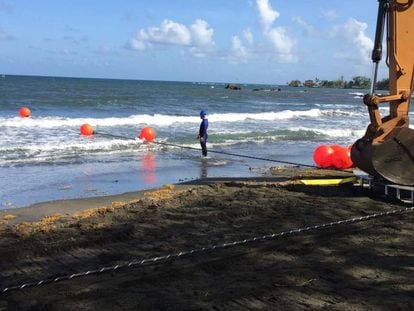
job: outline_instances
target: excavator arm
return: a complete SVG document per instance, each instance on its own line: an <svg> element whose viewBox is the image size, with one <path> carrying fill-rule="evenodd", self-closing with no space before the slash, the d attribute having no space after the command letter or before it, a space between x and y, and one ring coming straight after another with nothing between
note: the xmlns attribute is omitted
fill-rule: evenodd
<svg viewBox="0 0 414 311"><path fill-rule="evenodd" d="M409 128L409 114L411 97L414 85L414 0L379 0L379 6L376 33L372 59L374 63L374 73L370 93L364 96L364 103L368 108L370 123L364 136L355 142L351 151L351 158L357 167L373 176L384 178L392 182L405 185L414 185L414 130ZM382 57L382 42L385 27L387 31L386 41L387 49L387 63L389 70L389 95L382 96L375 94L375 88L379 63ZM383 117L379 108L388 102L388 115Z"/></svg>

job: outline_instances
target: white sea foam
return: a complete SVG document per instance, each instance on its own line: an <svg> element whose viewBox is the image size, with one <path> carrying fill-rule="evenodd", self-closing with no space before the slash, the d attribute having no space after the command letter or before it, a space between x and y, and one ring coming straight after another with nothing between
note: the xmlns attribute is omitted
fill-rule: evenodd
<svg viewBox="0 0 414 311"><path fill-rule="evenodd" d="M344 137L361 137L365 134L365 129L352 129L340 128L336 129L328 128L310 128L301 127L297 128L291 128L288 130L296 131L294 130L303 131L312 131L318 134L330 137L337 137L335 138Z"/></svg>
<svg viewBox="0 0 414 311"><path fill-rule="evenodd" d="M248 120L268 121L277 120L291 119L301 117L319 117L323 114L320 109L312 109L301 111L285 110L278 112L251 113L239 113L217 114L213 114L209 116L210 121L221 122L219 121L228 122L238 122Z"/></svg>
<svg viewBox="0 0 414 311"><path fill-rule="evenodd" d="M25 135L18 135L11 139L6 135L0 135L5 138L0 145L0 159L6 161L44 161L48 159L75 157L91 154L108 154L116 152L130 151L139 149L143 142L138 139L119 139L115 137L107 136L94 136L89 138L81 137L77 134L70 132L69 135L64 131L47 131L49 135L43 135L41 130L32 131L20 128L19 132L23 131ZM272 141L289 140L311 140L316 137L320 136L333 137L361 137L365 129L324 128L317 128L305 126L299 127L293 127L286 124L287 127L277 126L265 129L256 127L246 128L239 130L234 128L230 129L228 127L216 128L210 132L211 136L209 140L210 146L229 146L238 144L253 143L263 143ZM186 142L180 143L175 141L173 137L159 137L160 141L167 139L173 143L196 148L200 148L199 144L195 142ZM185 137L189 138L187 134Z"/></svg>
<svg viewBox="0 0 414 311"><path fill-rule="evenodd" d="M141 125L145 124L155 126L168 126L177 123L199 123L200 119L196 116L175 116L158 114L152 115L142 115L133 115L126 117L96 118L72 118L50 117L34 117L22 119L17 117L11 118L0 118L0 126L9 127L26 127L47 128L70 127L78 127L86 122L94 126L109 127L127 125ZM234 113L212 114L207 117L212 122L238 122L248 120L266 121L290 119L301 117L305 117L314 118L319 117L324 113L319 109L312 109L302 111L286 110L278 112L248 113Z"/></svg>
<svg viewBox="0 0 414 311"><path fill-rule="evenodd" d="M367 114L365 111L359 111L355 110L355 111L340 109L327 109L322 111L322 115L325 116L343 116L358 117L363 116Z"/></svg>
<svg viewBox="0 0 414 311"><path fill-rule="evenodd" d="M138 139L136 140L122 140L116 139L108 140L104 140L84 139L86 140L72 142L64 141L60 141L53 140L48 142L44 141L16 146L4 146L0 147L0 165L19 163L48 162L47 161L60 159L77 157L82 155L99 154L110 154L128 151L137 150L142 146L142 141Z"/></svg>
<svg viewBox="0 0 414 311"><path fill-rule="evenodd" d="M366 93L358 92L350 92L347 94L354 95L354 98L360 98L364 96L365 94Z"/></svg>

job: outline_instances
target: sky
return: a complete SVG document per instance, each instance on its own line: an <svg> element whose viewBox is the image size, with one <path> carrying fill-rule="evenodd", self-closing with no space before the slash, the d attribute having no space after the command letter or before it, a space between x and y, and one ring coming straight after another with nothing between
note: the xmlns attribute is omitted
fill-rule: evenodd
<svg viewBox="0 0 414 311"><path fill-rule="evenodd" d="M329 0L149 0L0 0L0 74L9 74L55 76L203 82L284 84L295 79L303 81L307 79L333 80L344 77L347 81L358 75L371 77L372 65L370 58L373 42L378 4L378 0ZM386 73L383 68L379 78L384 78Z"/></svg>

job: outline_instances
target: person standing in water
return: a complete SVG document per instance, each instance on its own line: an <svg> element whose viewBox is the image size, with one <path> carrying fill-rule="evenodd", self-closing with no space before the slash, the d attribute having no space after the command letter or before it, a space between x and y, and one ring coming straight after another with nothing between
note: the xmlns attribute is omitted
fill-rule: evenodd
<svg viewBox="0 0 414 311"><path fill-rule="evenodd" d="M208 123L208 119L206 117L207 114L206 111L202 110L201 112L200 110L200 117L202 120L200 126L198 138L200 140L200 144L202 149L202 154L205 158L207 155L207 146L206 146L208 134L207 136Z"/></svg>

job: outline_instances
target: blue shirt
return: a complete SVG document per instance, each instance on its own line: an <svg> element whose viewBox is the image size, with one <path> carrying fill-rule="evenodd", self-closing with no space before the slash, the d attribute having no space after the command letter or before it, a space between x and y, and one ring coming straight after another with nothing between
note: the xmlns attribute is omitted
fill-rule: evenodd
<svg viewBox="0 0 414 311"><path fill-rule="evenodd" d="M203 119L201 122L199 132L199 136L205 139L203 140L206 140L207 136L208 123L208 119Z"/></svg>

